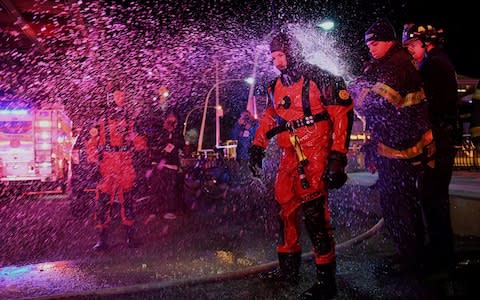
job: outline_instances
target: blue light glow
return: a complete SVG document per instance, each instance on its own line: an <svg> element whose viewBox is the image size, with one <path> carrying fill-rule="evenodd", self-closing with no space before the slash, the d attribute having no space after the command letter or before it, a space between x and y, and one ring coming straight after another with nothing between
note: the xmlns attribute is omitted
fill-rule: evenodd
<svg viewBox="0 0 480 300"><path fill-rule="evenodd" d="M0 115L28 115L29 111L28 110L20 109L14 109L12 110L0 110Z"/></svg>
<svg viewBox="0 0 480 300"><path fill-rule="evenodd" d="M25 265L27 266L16 267L18 266L13 266L5 267L0 269L0 278L6 278L13 279L21 277L25 274L30 272L34 269L34 265Z"/></svg>

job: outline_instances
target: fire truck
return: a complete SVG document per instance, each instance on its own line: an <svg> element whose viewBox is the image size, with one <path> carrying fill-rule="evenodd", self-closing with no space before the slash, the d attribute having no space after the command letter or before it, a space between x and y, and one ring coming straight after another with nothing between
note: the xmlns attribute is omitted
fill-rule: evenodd
<svg viewBox="0 0 480 300"><path fill-rule="evenodd" d="M72 146L72 123L62 107L57 105L45 106L39 109L22 106L12 102L5 103L3 100L0 104L0 188L3 196L8 191L20 191L24 194L51 193L60 193L65 192L69 183Z"/></svg>

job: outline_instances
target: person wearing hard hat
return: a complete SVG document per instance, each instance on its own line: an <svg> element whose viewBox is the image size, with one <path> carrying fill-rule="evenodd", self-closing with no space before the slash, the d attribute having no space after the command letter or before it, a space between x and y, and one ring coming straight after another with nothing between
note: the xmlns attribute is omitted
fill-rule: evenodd
<svg viewBox="0 0 480 300"><path fill-rule="evenodd" d="M453 266L454 258L453 233L451 225L450 212L449 189L457 148L461 146L463 129L460 121L457 104L458 99L457 88L457 81L455 69L449 58L443 49L444 37L444 30L435 28L431 25L422 25L410 23L404 25L402 40L403 46L406 47L415 60L423 81L428 104L428 113L436 146L435 168L426 168L423 183L423 192L422 203L424 211L428 238L427 252L425 256L426 269L443 269Z"/></svg>
<svg viewBox="0 0 480 300"><path fill-rule="evenodd" d="M386 271L395 272L400 271L417 272L423 251L423 226L420 209L418 203L421 189L417 185L425 169L434 165L433 155L436 151L430 123L428 119L428 108L420 74L416 69L409 54L396 39L395 29L387 19L380 19L372 24L365 33L365 43L372 57L362 75L350 84L349 88L355 103L356 112L365 118L369 127L371 138L363 148L371 158L367 161L374 162L378 177L376 186L380 194L380 201L385 226L396 247L394 259L386 264Z"/></svg>

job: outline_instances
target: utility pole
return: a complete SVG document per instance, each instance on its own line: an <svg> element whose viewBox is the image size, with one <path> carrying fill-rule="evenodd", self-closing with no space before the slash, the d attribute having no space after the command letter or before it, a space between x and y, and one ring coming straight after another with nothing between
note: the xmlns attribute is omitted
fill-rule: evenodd
<svg viewBox="0 0 480 300"><path fill-rule="evenodd" d="M218 60L215 61L215 65L216 93L216 98L215 107L219 108L220 106L220 88L219 69L219 65ZM216 109L215 111L216 121L216 130L215 128L216 139L215 137L216 145L217 149L220 144L220 109Z"/></svg>

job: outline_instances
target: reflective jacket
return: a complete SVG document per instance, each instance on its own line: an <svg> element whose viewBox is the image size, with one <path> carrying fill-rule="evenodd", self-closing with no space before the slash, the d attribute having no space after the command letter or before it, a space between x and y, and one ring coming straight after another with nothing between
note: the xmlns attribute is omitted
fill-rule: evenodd
<svg viewBox="0 0 480 300"><path fill-rule="evenodd" d="M385 56L380 59L372 61L367 67L363 75L352 84L351 90L356 90L355 101L355 108L359 114L365 116L367 130L371 132L372 141L378 144L379 155L401 159L408 159L416 157L422 154L424 147L434 143L428 116L428 104L422 86L422 80L420 74L416 69L408 52L396 42L389 50Z"/></svg>

